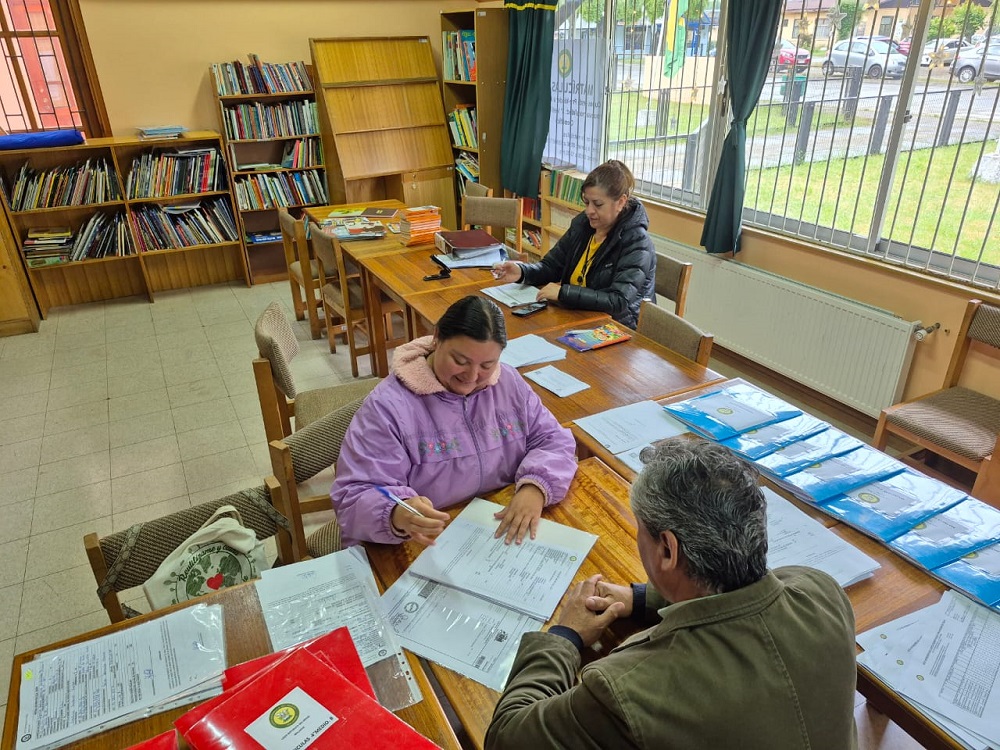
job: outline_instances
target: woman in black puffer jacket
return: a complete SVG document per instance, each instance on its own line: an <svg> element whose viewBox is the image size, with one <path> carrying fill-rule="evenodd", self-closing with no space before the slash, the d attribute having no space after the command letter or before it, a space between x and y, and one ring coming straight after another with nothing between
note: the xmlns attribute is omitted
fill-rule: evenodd
<svg viewBox="0 0 1000 750"><path fill-rule="evenodd" d="M586 209L572 221L569 229L538 264L507 262L495 266L495 275L504 282L521 282L540 287L537 299L556 302L565 307L606 312L618 322L634 329L637 323L640 304L643 299L654 300L656 254L648 232L648 217L644 208L631 194L634 187L634 177L621 161L611 160L595 168L583 182L582 195Z"/></svg>

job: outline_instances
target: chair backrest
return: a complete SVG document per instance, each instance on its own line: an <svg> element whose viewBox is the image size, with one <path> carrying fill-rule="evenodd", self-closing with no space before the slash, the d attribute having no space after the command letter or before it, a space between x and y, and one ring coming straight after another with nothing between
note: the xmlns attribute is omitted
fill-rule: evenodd
<svg viewBox="0 0 1000 750"><path fill-rule="evenodd" d="M968 303L959 334L957 346L953 354L945 380L944 387L954 387L959 381L972 341L978 342L990 347L1000 349L1000 306L992 305L974 298Z"/></svg>
<svg viewBox="0 0 1000 750"><path fill-rule="evenodd" d="M493 189L479 183L470 180L465 182L465 195L476 197L492 197L493 193Z"/></svg>
<svg viewBox="0 0 1000 750"><path fill-rule="evenodd" d="M316 283L313 277L305 219L296 219L288 213L287 208L278 208L279 227L281 232L284 252L287 266L296 261L300 263L301 274L303 286L308 293L315 293ZM320 264L320 273L322 282L322 264Z"/></svg>
<svg viewBox="0 0 1000 750"><path fill-rule="evenodd" d="M638 333L654 340L684 357L704 366L708 365L714 336L705 333L688 321L658 306L654 303L644 300L641 305L637 329Z"/></svg>
<svg viewBox="0 0 1000 750"><path fill-rule="evenodd" d="M286 505L290 510L290 533L298 549L306 546L299 495L297 486L337 463L345 435L355 414L365 399L360 398L339 408L281 440L271 441L270 446L272 468Z"/></svg>
<svg viewBox="0 0 1000 750"><path fill-rule="evenodd" d="M255 325L255 337L260 357L253 360L253 369L267 440L279 439L291 432L290 418L294 411L294 399L297 393L289 364L299 351L297 339L279 303L273 301L259 317Z"/></svg>
<svg viewBox="0 0 1000 750"><path fill-rule="evenodd" d="M358 267L346 257L338 240L326 232L316 230L311 233L311 241L317 257L325 266L329 262L337 271L337 279L334 283L338 285L342 302L336 306L342 308L336 311L347 321L352 321L363 317L363 295L360 290L360 273Z"/></svg>
<svg viewBox="0 0 1000 750"><path fill-rule="evenodd" d="M683 318L687 292L693 267L690 262L682 262L658 252L656 258L655 292L659 296L663 296L675 302L675 314Z"/></svg>
<svg viewBox="0 0 1000 750"><path fill-rule="evenodd" d="M98 595L112 622L124 620L126 614L117 596L118 592L142 585L153 575L163 561L192 534L199 529L220 505L231 504L239 511L243 524L254 531L258 539L277 537L279 559L285 563L295 562L304 556L304 548L294 547L290 529L294 525L293 512L282 497L277 483L273 477L265 485L246 489L223 498L182 510L154 520L134 525L127 530L100 537L95 532L84 536L85 547L98 587Z"/></svg>
<svg viewBox="0 0 1000 750"><path fill-rule="evenodd" d="M473 196L466 194L462 200L462 221L463 229L468 229L475 225L484 227L488 232L492 232L494 227L511 228L515 229L515 252L521 254L523 223L522 205L520 200L515 198L498 198Z"/></svg>

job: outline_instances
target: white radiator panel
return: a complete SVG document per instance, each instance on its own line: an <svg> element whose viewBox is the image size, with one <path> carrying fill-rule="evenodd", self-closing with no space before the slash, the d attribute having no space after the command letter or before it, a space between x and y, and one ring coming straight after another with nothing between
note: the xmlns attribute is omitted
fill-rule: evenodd
<svg viewBox="0 0 1000 750"><path fill-rule="evenodd" d="M661 237L653 237L658 251L680 260L694 263L684 317L714 336L718 344L869 415L877 417L881 409L900 400L916 342L912 334L921 323L905 321L891 313L727 259L721 259Z"/></svg>

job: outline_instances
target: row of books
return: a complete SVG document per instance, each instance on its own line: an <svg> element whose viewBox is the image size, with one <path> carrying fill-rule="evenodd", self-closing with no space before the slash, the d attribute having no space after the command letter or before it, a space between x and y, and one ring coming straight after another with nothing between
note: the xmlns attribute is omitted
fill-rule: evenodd
<svg viewBox="0 0 1000 750"><path fill-rule="evenodd" d="M132 217L140 252L156 250L189 247L206 244L216 244L239 240L236 225L228 201L222 198L218 198L189 205L163 207L153 204L139 206L133 210Z"/></svg>
<svg viewBox="0 0 1000 750"><path fill-rule="evenodd" d="M264 63L256 54L248 54L249 64L245 64L238 60L231 62L212 64L211 69L218 94L222 96L248 94L265 94L313 91L305 61L282 63Z"/></svg>
<svg viewBox="0 0 1000 750"><path fill-rule="evenodd" d="M525 218L541 222L541 203L539 199L533 198L521 197L522 205L522 214Z"/></svg>
<svg viewBox="0 0 1000 750"><path fill-rule="evenodd" d="M238 140L271 138L319 134L319 123L315 101L306 101L301 100L273 104L253 103L243 103L222 108L223 121L228 138Z"/></svg>
<svg viewBox="0 0 1000 750"><path fill-rule="evenodd" d="M76 236L70 254L71 261L109 257L134 255L136 251L126 217L124 212L118 212L113 215L99 212L93 214Z"/></svg>
<svg viewBox="0 0 1000 750"><path fill-rule="evenodd" d="M457 105L455 109L447 114L447 120L451 133L453 145L468 148L478 148L478 125L476 108L468 105Z"/></svg>
<svg viewBox="0 0 1000 750"><path fill-rule="evenodd" d="M442 31L442 75L445 80L477 81L476 66L476 43L474 30L462 30L458 31Z"/></svg>
<svg viewBox="0 0 1000 750"><path fill-rule="evenodd" d="M126 192L129 198L143 198L190 194L209 191L224 190L226 186L225 170L220 152L215 147L185 150L143 153L134 158L126 180Z"/></svg>
<svg viewBox="0 0 1000 750"><path fill-rule="evenodd" d="M580 172L574 171L552 170L550 174L548 189L548 195L570 203L582 204L582 188L586 175Z"/></svg>
<svg viewBox="0 0 1000 750"><path fill-rule="evenodd" d="M321 141L315 138L305 138L300 140L286 141L283 145L282 154L280 160L276 162L252 162L240 164L236 152L236 148L230 143L231 154L237 171L275 171L281 169L297 169L301 168L323 166L323 153Z"/></svg>
<svg viewBox="0 0 1000 750"><path fill-rule="evenodd" d="M13 211L22 211L43 208L82 205L120 200L122 196L115 171L104 158L95 158L80 163L44 170L36 170L27 161L17 173L10 195L10 206Z"/></svg>
<svg viewBox="0 0 1000 750"><path fill-rule="evenodd" d="M478 182L480 175L480 167L478 159L474 153L462 152L455 160L456 169L464 179L474 182Z"/></svg>
<svg viewBox="0 0 1000 750"><path fill-rule="evenodd" d="M434 241L434 236L441 228L441 216L439 207L431 205L410 208L404 209L402 218L400 222L400 239L403 245L408 246L430 243Z"/></svg>
<svg viewBox="0 0 1000 750"><path fill-rule="evenodd" d="M744 383L736 383L712 393L665 406L668 412L700 434L720 442L756 464L764 474L806 502L886 544L949 585L990 607L1000 608L1000 511L917 471L770 394Z"/></svg>
<svg viewBox="0 0 1000 750"><path fill-rule="evenodd" d="M234 187L238 206L240 210L266 209L284 206L295 206L327 203L326 188L321 170L298 172L265 173L249 175L235 180Z"/></svg>

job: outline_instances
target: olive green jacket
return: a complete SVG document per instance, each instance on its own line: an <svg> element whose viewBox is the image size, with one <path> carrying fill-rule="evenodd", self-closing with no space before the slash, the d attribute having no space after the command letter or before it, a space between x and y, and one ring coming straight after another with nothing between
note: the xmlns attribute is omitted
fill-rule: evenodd
<svg viewBox="0 0 1000 750"><path fill-rule="evenodd" d="M660 610L662 622L633 636L609 654L584 668L576 681L581 656L569 640L546 632L524 635L506 689L497 707L485 740L487 750L561 748L647 748L651 750L781 750L799 748L814 750L850 750L858 746L853 715L856 677L853 609L840 587L828 575L809 568L787 567L770 572L757 583L732 592L678 603Z"/></svg>

